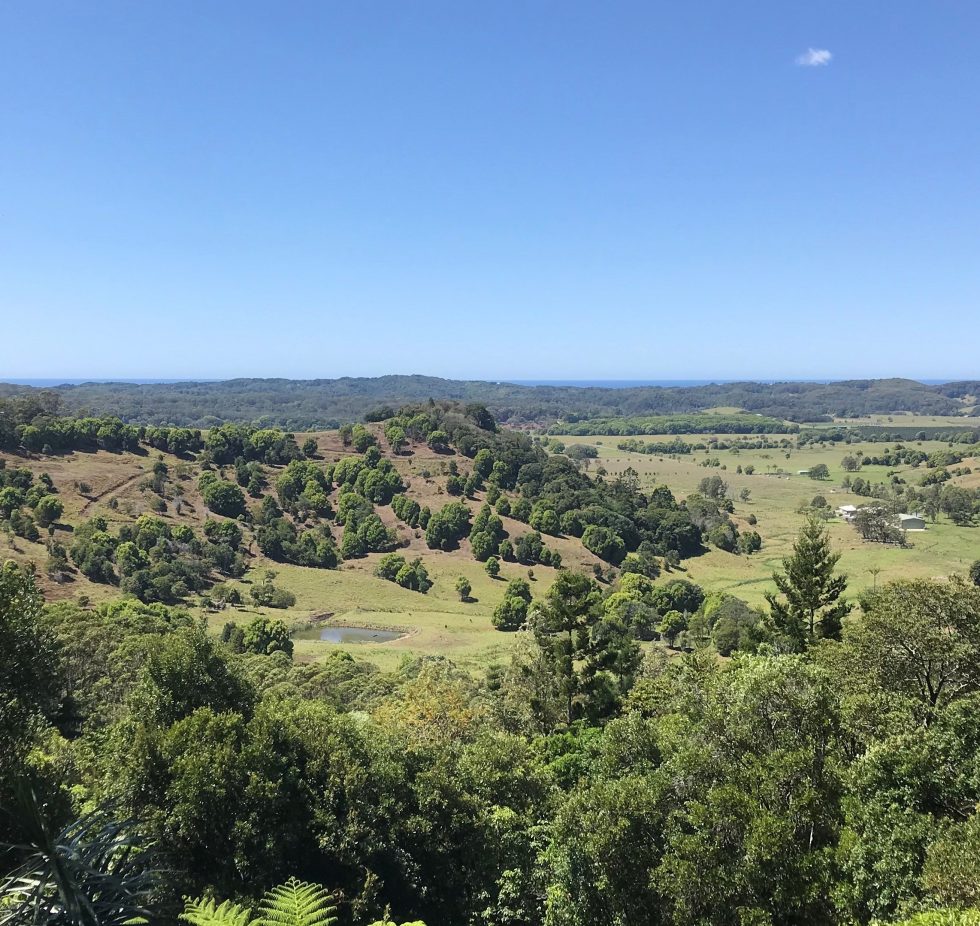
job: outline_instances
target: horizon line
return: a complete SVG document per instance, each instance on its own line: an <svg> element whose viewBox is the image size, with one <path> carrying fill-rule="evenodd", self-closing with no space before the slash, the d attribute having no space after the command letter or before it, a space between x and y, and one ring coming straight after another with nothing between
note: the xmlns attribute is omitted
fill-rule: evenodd
<svg viewBox="0 0 980 926"><path fill-rule="evenodd" d="M164 385L184 383L219 383L240 380L282 380L294 382L333 381L345 379L380 379L388 377L422 377L449 381L520 385L598 383L630 383L655 385L665 383L731 384L741 382L768 384L784 382L828 384L833 382L903 380L933 385L980 379L980 375L942 376L923 376L904 374L876 375L785 376L775 375L693 376L681 377L601 376L509 377L493 376L463 377L425 373L383 373L379 374L342 374L331 376L289 376L268 374L252 375L192 376L0 376L0 385L31 385L41 383L55 387L65 385Z"/></svg>

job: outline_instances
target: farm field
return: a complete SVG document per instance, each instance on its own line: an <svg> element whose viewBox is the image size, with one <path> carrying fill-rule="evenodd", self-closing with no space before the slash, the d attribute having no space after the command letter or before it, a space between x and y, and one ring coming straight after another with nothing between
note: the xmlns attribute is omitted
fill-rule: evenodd
<svg viewBox="0 0 980 926"><path fill-rule="evenodd" d="M841 489L845 473L840 464L842 457L859 449L873 455L890 445L879 443L796 448L795 438L788 437L791 449L715 450L674 457L642 454L618 449L621 437L555 437L568 445L590 443L599 450L598 463L613 477L632 467L645 490L665 483L679 498L694 492L703 477L718 474L728 483L736 505L733 517L740 530L749 529L747 517L754 514L759 522L753 527L763 538L763 550L751 556L737 555L714 549L684 563L686 577L709 590L734 594L754 606L764 605L764 592L772 590L771 575L791 549L804 517L799 508L822 494L832 509L842 505L868 503L868 499ZM942 514L936 523L928 523L926 532L909 533L910 548L864 542L852 526L836 516L827 525L836 548L842 553L840 569L848 574L851 594L879 583L901 578L930 578L965 572L980 555L980 527L958 527ZM871 482L883 481L895 473L913 483L924 469L868 465L857 474ZM980 456L964 460L963 466L973 468L973 474L953 478L950 483L972 488L980 484ZM830 478L818 481L798 473L820 463L828 466ZM709 442L712 438L732 440L730 435L686 435L687 443ZM923 441L913 445L927 452L948 448L947 442ZM644 443L676 440L674 435L643 436ZM754 465L753 475L738 474L736 468ZM738 500L742 488L751 492L748 502ZM719 466L702 466L706 458L718 461Z"/></svg>
<svg viewBox="0 0 980 926"><path fill-rule="evenodd" d="M890 426L903 427L945 427L958 428L969 427L980 428L980 417L977 417L974 408L969 415L925 415L896 413L871 415L862 417L838 417L834 419L835 424L858 427L863 426L870 426L886 428ZM828 426L802 424L800 428L819 428Z"/></svg>
<svg viewBox="0 0 980 926"><path fill-rule="evenodd" d="M463 550L448 554L430 551L421 557L435 585L425 595L398 587L371 574L380 556L374 553L355 563L345 563L337 570L323 570L269 562L268 566L277 572L276 583L296 594L296 606L287 612L251 606L204 614L210 627L216 634L227 621L245 622L258 614L299 622L327 614L329 624L406 631L406 636L383 643L328 643L303 639L296 640L294 654L297 661L317 660L333 649L341 649L386 669L394 668L403 658L423 655L451 657L459 666L474 669L508 657L515 635L498 632L491 624L491 614L502 597L508 579L527 576L527 568L515 563L503 563L498 579L490 579L483 566ZM551 585L555 570L536 565L532 585L535 596L543 595ZM473 586L469 602L461 602L454 588L455 580L464 575Z"/></svg>

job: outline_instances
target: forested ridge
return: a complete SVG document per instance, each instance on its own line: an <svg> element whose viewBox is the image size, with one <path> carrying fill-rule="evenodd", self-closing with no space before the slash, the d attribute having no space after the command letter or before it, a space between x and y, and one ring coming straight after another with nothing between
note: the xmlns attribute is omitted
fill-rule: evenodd
<svg viewBox="0 0 980 926"><path fill-rule="evenodd" d="M611 388L555 386L524 386L500 382L462 381L417 375L307 380L257 379L143 385L119 383L67 385L51 390L60 397L65 412L78 416L115 416L129 423L207 427L226 422L262 422L291 429L329 428L357 419L381 404L397 406L432 399L483 403L501 422L547 424L562 420L572 422L589 418L685 414L726 406L797 422L825 420L832 416L848 417L905 412L934 415L956 415L964 410L963 399L976 395L975 383L954 383L932 386L905 379L861 380L826 383L773 383L744 382L687 387L659 387ZM26 395L43 390L0 383L0 396Z"/></svg>

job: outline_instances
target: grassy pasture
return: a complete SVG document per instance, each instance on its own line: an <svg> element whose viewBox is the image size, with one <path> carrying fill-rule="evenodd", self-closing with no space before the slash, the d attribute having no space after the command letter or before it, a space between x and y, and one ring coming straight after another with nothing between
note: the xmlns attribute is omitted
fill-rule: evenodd
<svg viewBox="0 0 980 926"><path fill-rule="evenodd" d="M700 451L689 456L663 457L619 450L620 437L560 438L569 443L588 443L599 448L599 459L592 464L604 466L612 478L632 466L646 490L666 483L679 498L695 491L700 480L716 473L729 483L735 502L734 520L741 530L750 529L745 519L753 513L759 521L754 528L763 538L763 550L751 556L737 556L716 549L684 563L685 576L711 590L730 592L757 606L763 604L765 591L772 590L771 573L781 565L781 559L789 553L803 519L799 506L822 494L833 508L846 504L861 504L869 500L840 489L845 474L840 465L841 457L862 450L872 455L880 454L888 444L870 442L821 448ZM842 554L840 568L848 574L852 593L875 584L871 569L880 569L877 582L900 578L945 576L966 571L974 560L980 559L980 527L958 527L942 516L924 532L909 533L910 549L863 542L852 526L837 518L827 524L836 547ZM913 484L924 471L904 467L864 466L858 475L871 482L885 481L894 471ZM797 472L824 462L830 471L830 479L814 480ZM914 446L928 452L949 447L944 441L914 442ZM968 486L980 485L980 472L954 479L952 483ZM709 440L712 435L689 435L682 438L690 444ZM754 475L737 474L736 467L754 465ZM643 436L642 441L669 441L674 436ZM980 471L980 457L964 461L964 465ZM752 492L747 503L740 502L738 495L744 487ZM720 467L699 465L708 457L719 460ZM774 467L787 471L782 475L772 475ZM732 440L731 435L716 435L720 440Z"/></svg>
<svg viewBox="0 0 980 926"><path fill-rule="evenodd" d="M526 567L503 562L500 579L492 580L468 552L443 553L430 551L423 559L435 586L424 596L373 576L372 571L380 555L374 554L356 562L343 564L339 570L322 570L278 564L276 583L290 589L297 597L296 607L286 612L249 607L208 615L209 625L217 632L227 620L246 621L260 613L294 622L329 613L329 622L409 631L405 637L380 644L330 644L306 640L296 641L296 659L305 661L317 659L336 647L389 668L408 655L439 655L451 657L459 664L474 667L506 657L514 638L493 628L490 619L509 578L526 577ZM553 581L554 569L534 566L533 594L542 596ZM470 601L461 602L454 588L457 577L466 576L473 588Z"/></svg>

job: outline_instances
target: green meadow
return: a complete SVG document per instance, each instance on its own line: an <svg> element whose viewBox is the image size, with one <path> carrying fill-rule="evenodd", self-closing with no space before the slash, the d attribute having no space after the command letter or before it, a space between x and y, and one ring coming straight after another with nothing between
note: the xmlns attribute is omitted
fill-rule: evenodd
<svg viewBox="0 0 980 926"><path fill-rule="evenodd" d="M737 555L715 549L683 563L685 576L712 591L726 591L756 606L763 605L765 592L772 589L771 574L790 551L804 517L800 509L822 494L832 509L848 504L861 505L869 500L840 488L846 474L840 465L843 457L861 450L878 456L891 444L873 443L798 448L793 437L791 449L714 450L673 457L644 454L616 449L621 437L557 437L568 444L588 442L600 450L592 469L601 464L612 478L630 468L636 471L645 490L666 483L679 498L695 491L701 479L718 473L728 484L736 505L733 517L740 529L748 528L747 516L756 515L756 529L763 538L763 550L751 556ZM829 533L841 554L840 569L848 574L851 593L894 579L943 576L965 572L980 555L980 527L958 527L942 515L923 532L909 533L909 548L864 542L852 526L837 516L828 522ZM856 474L871 482L886 481L893 473L915 484L925 468L866 466ZM819 481L798 473L823 462L828 468L830 477ZM928 452L950 446L940 441L912 442L914 446ZM977 475L953 478L953 484L976 485ZM686 436L688 443L709 442L713 435ZM643 441L666 441L676 439L671 435L642 437ZM962 466L980 468L980 458L966 459ZM738 474L737 467L754 466L753 475ZM751 492L747 503L738 498L744 488ZM718 460L718 466L704 466L705 459ZM720 440L732 440L731 435L715 435Z"/></svg>
<svg viewBox="0 0 980 926"><path fill-rule="evenodd" d="M249 605L206 615L210 627L217 633L226 621L246 621L258 614L283 618L297 626L305 626L312 620L324 620L332 624L406 631L404 637L384 643L324 643L314 640L296 640L295 657L302 661L316 660L332 649L341 649L390 669L404 658L419 655L449 656L460 665L475 668L506 657L513 643L513 635L499 632L492 627L490 616L502 597L508 579L527 576L527 568L515 563L503 563L498 579L489 578L482 563L457 553L449 554L430 552L423 560L435 585L425 594L407 590L371 574L380 555L374 554L334 571L275 563L276 583L296 595L296 606L286 613ZM553 580L554 570L536 565L532 587L535 595L543 595ZM469 600L461 601L455 589L456 578L464 575L473 587ZM238 583L244 592L248 583Z"/></svg>

